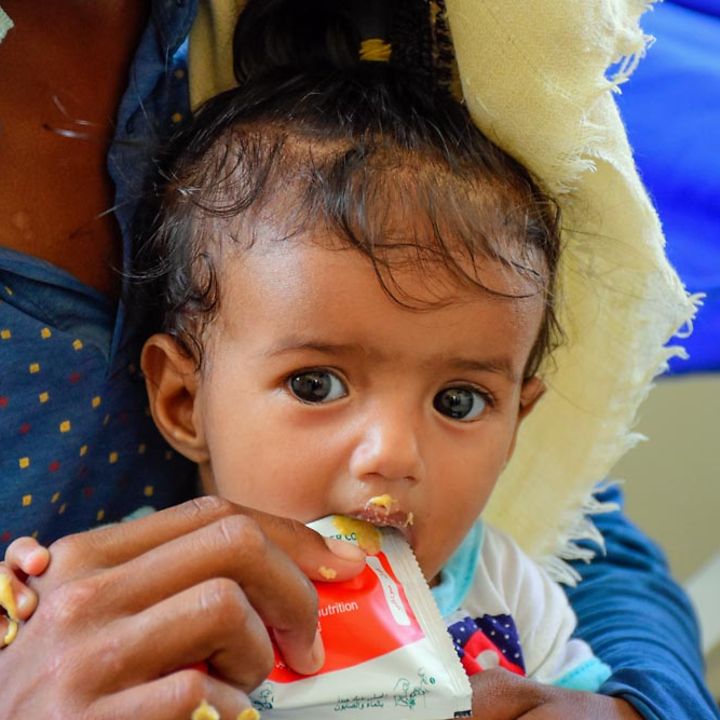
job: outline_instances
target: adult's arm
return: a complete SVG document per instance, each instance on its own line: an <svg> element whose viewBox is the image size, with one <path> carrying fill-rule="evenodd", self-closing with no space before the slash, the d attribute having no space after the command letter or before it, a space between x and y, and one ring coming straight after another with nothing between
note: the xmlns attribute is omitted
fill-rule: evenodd
<svg viewBox="0 0 720 720"><path fill-rule="evenodd" d="M590 564L578 563L574 566L584 578L577 587L568 589L568 596L578 617L578 635L590 643L597 655L613 669L613 674L601 688L602 693L627 699L647 720L707 720L720 718L720 713L705 684L697 620L687 596L672 577L664 553L628 519L620 509L594 518L605 539L606 547ZM622 504L623 498L619 488L611 487L598 496L601 501Z"/></svg>

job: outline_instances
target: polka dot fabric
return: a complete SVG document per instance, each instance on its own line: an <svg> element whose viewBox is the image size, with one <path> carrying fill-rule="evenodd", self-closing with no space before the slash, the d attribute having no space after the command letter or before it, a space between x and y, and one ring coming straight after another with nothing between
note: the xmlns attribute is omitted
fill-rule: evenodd
<svg viewBox="0 0 720 720"><path fill-rule="evenodd" d="M33 535L46 544L65 534L118 520L142 505L166 506L191 493L193 467L173 452L160 437L147 410L144 383L137 366L137 344L118 354L112 366L108 363L110 335L102 332L103 324L112 327L112 312L103 299L47 263L0 249L0 553L19 535ZM62 326L53 320L53 314L71 320ZM52 297L52 306L43 301Z"/></svg>
<svg viewBox="0 0 720 720"><path fill-rule="evenodd" d="M500 667L520 675L525 675L525 668L518 633L513 619L509 615L504 614L495 616L490 615L474 618L467 616L449 625L448 630L453 640L456 651L468 675L473 675L484 670Z"/></svg>

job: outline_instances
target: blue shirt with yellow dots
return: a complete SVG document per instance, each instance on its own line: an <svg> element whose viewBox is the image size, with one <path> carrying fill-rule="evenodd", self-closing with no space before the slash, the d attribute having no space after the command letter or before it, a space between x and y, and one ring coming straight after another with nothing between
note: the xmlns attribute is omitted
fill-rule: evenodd
<svg viewBox="0 0 720 720"><path fill-rule="evenodd" d="M166 446L149 417L143 380L137 368L141 339L132 314L58 268L30 256L0 248L0 556L18 535L33 535L46 544L63 535L121 519L142 505L164 507L189 497L193 493L194 468ZM197 9L197 0L156 0L132 66L128 86L119 109L115 139L108 155L108 167L116 186L116 216L123 235L124 266L129 269L132 257L130 225L145 182L153 147L189 115L186 69L186 39Z"/></svg>

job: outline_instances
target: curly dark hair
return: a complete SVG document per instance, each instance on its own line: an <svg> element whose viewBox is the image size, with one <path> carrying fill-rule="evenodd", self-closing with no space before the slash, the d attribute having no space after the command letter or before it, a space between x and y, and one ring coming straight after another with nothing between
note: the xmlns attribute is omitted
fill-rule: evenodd
<svg viewBox="0 0 720 720"><path fill-rule="evenodd" d="M271 223L278 239L321 228L369 258L385 291L400 304L421 311L425 305L405 294L392 275L398 256L432 272L445 271L454 282L496 295L504 294L483 284L477 273L483 259L491 259L524 276L545 299L544 318L525 370L526 378L534 375L560 338L553 302L560 245L558 207L528 171L486 138L451 92L452 70L444 3L425 0L343 0L249 0L237 24L234 41L237 87L206 102L158 161L159 173L153 192L152 218L139 257L137 274L147 285L144 302L154 305L156 326L175 336L200 368L203 357L203 332L221 303L218 264L220 250L250 247L255 241L253 229L258 222ZM360 61L358 50L362 40L369 37L387 38L392 48L389 62Z"/></svg>

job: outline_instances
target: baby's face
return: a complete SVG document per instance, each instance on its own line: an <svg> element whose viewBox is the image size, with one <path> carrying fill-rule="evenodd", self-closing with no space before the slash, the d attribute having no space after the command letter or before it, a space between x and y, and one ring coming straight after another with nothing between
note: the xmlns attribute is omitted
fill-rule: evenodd
<svg viewBox="0 0 720 720"><path fill-rule="evenodd" d="M449 305L419 312L402 307L383 291L368 259L351 249L331 249L304 240L263 243L226 261L220 279L222 307L207 336L205 359L192 414L205 439L209 460L200 464L206 490L253 508L307 522L331 514L344 514L399 527L412 545L427 580L432 580L478 517L512 451L519 421L542 391L538 380L523 382L523 370L541 322L544 302L538 293L527 299L498 298L476 290L453 287L409 267L393 274L403 291L416 298L451 298ZM482 280L495 289L516 294L529 291L513 272L487 266ZM387 512L367 505L371 498L386 495L392 499Z"/></svg>

